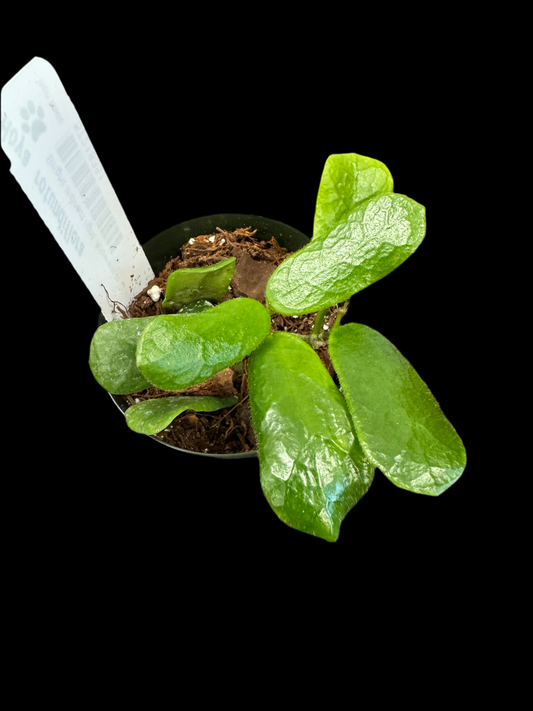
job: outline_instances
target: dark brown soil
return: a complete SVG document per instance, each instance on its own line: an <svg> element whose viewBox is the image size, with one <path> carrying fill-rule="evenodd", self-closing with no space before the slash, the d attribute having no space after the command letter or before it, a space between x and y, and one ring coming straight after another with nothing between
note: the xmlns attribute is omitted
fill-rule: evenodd
<svg viewBox="0 0 533 711"><path fill-rule="evenodd" d="M289 256L289 252L278 244L274 237L268 241L258 241L254 236L255 232L250 228L240 229L230 232L217 228L217 232L211 235L201 235L192 239L182 247L180 255L170 260L162 271L137 295L128 308L128 315L133 318L163 314L162 299L155 303L147 293L152 286L159 285L164 295L167 277L176 269L211 265L229 257L236 257L235 272L228 291L222 301L242 296L256 299L264 304L266 283L278 264ZM124 397L130 405L144 400L178 394L225 396L239 396L239 402L232 407L209 413L184 412L174 420L170 426L155 436L161 440L184 449L200 452L225 454L251 451L256 449L256 441L252 425L248 399L247 357L243 362L221 372L206 382L181 391L166 391L153 387ZM273 330L284 331L305 335L311 334L315 313L294 317L274 313L271 320ZM332 376L334 371L325 345L316 352ZM331 329L339 309L335 306L329 309L324 320L324 325Z"/></svg>

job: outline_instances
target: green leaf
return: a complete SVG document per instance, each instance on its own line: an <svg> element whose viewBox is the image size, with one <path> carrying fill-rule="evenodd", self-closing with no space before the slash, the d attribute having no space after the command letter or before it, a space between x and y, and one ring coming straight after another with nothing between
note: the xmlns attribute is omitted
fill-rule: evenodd
<svg viewBox="0 0 533 711"><path fill-rule="evenodd" d="M285 315L297 315L317 311L341 302L394 270L412 254L423 240L425 233L425 208L406 196L393 193L372 198L360 204L356 210L348 216L347 221L328 232L322 234L280 264L267 283L266 296L269 306L272 310Z"/></svg>
<svg viewBox="0 0 533 711"><path fill-rule="evenodd" d="M142 334L137 349L137 365L146 378L159 387L166 390L179 390L205 381L220 371L242 359L258 346L270 330L270 316L262 304L252 299L240 298L229 300L201 313L158 316Z"/></svg>
<svg viewBox="0 0 533 711"><path fill-rule="evenodd" d="M132 430L141 434L152 435L163 430L180 414L186 410L194 410L198 412L210 412L236 404L238 400L237 396L224 398L209 396L172 396L168 397L147 400L136 404L127 409L125 416L127 424Z"/></svg>
<svg viewBox="0 0 533 711"><path fill-rule="evenodd" d="M313 349L293 334L275 333L270 335L250 357L248 370L251 412L258 443L261 483L265 496L279 518L293 528L334 542L338 538L340 525L347 513L367 491L373 478L374 468L364 456L351 424L345 402L319 357Z"/></svg>
<svg viewBox="0 0 533 711"><path fill-rule="evenodd" d="M198 300L185 305L180 309L178 313L199 313L203 311L207 310L213 307L213 304L208 301L204 300Z"/></svg>
<svg viewBox="0 0 533 711"><path fill-rule="evenodd" d="M225 295L234 273L236 258L232 257L210 266L204 267L178 269L170 274L167 281L166 292L163 307L169 309L178 309L182 306L193 301L206 300L219 300Z"/></svg>
<svg viewBox="0 0 533 711"><path fill-rule="evenodd" d="M397 486L414 492L437 496L458 480L466 465L466 453L461 440L427 387L410 364L389 341L376 331L366 326L352 323L333 330L329 339L330 355L348 404L359 439L366 454Z"/></svg>
<svg viewBox="0 0 533 711"><path fill-rule="evenodd" d="M313 240L324 231L328 232L346 220L361 202L365 200L383 193L393 192L393 181L391 173L385 165L380 161L353 153L330 155L326 161L321 179L317 198L313 232Z"/></svg>
<svg viewBox="0 0 533 711"><path fill-rule="evenodd" d="M104 324L98 328L93 337L90 346L89 365L96 380L106 390L114 394L127 394L138 391L153 385L138 369L136 363L136 350L139 338L142 332L156 317L144 317L112 321Z"/></svg>

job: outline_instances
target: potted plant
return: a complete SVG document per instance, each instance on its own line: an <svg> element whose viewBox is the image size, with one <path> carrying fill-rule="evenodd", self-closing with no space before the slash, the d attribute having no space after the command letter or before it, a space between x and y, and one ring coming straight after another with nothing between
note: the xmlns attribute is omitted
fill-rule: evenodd
<svg viewBox="0 0 533 711"><path fill-rule="evenodd" d="M392 272L416 250L425 236L425 209L411 198L393 192L393 178L383 162L355 154L341 154L328 157L319 187L312 240L279 263L266 283L264 301L246 297L226 299L236 264L229 257L206 267L176 270L167 279L163 310L159 315L115 320L100 326L92 339L89 364L97 382L114 395L128 395L154 386L170 395L132 403L125 410L127 424L137 432L152 436L166 428L184 411L210 412L237 405L237 399L183 393L246 361L251 417L257 442L262 490L274 511L287 525L329 541L337 540L342 519L369 489L377 467L396 485L413 492L437 497L457 480L466 466L466 454L461 440L412 366L384 336L364 324L341 324L349 297ZM275 314L295 319L314 312L312 331L305 335L272 329ZM327 347L339 387L317 353ZM334 322L324 329L325 314L334 307L338 310Z"/></svg>

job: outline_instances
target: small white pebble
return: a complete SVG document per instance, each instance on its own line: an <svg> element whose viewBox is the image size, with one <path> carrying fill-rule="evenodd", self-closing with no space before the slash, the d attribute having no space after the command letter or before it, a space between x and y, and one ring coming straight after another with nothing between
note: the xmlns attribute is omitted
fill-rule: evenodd
<svg viewBox="0 0 533 711"><path fill-rule="evenodd" d="M329 328L325 323L323 326L323 330L329 330Z"/></svg>
<svg viewBox="0 0 533 711"><path fill-rule="evenodd" d="M224 244L225 243L225 239L223 237L220 242L220 244Z"/></svg>
<svg viewBox="0 0 533 711"><path fill-rule="evenodd" d="M230 286L228 286L228 291L232 291L232 287Z"/></svg>
<svg viewBox="0 0 533 711"><path fill-rule="evenodd" d="M209 236L209 240L212 244L215 240L215 237L214 235L210 237Z"/></svg>
<svg viewBox="0 0 533 711"><path fill-rule="evenodd" d="M135 403L138 403L139 401L139 399L137 398L135 398Z"/></svg>
<svg viewBox="0 0 533 711"><path fill-rule="evenodd" d="M287 327L284 327L284 331L287 331L288 330Z"/></svg>
<svg viewBox="0 0 533 711"><path fill-rule="evenodd" d="M195 240L195 238L191 238L189 241L189 244L193 244Z"/></svg>
<svg viewBox="0 0 533 711"><path fill-rule="evenodd" d="M299 316L296 315L294 316L292 316L292 318L296 318Z"/></svg>
<svg viewBox="0 0 533 711"><path fill-rule="evenodd" d="M157 302L158 301L160 297L162 292L160 287L156 285L155 284L152 288L147 291L148 297L149 295L153 302Z"/></svg>

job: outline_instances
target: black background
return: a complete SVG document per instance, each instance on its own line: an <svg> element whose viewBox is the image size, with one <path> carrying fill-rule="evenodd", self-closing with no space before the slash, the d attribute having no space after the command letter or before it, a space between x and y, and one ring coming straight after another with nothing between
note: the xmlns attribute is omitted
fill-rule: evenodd
<svg viewBox="0 0 533 711"><path fill-rule="evenodd" d="M2 85L36 54L49 60L56 69L79 114L140 242L179 222L208 214L232 212L270 216L311 235L317 190L325 160L332 153L355 152L383 160L392 172L396 190L427 206L427 237L414 255L389 276L353 297L348 319L374 327L394 343L425 380L466 445L469 463L460 481L435 500L398 489L378 471L369 492L344 520L338 542L332 545L288 528L276 518L260 491L258 460L217 460L182 454L127 430L123 416L93 379L87 363L89 347L100 309L8 170L8 159L1 153L2 210L11 229L2 229L8 286L3 301L11 306L7 387L18 415L12 434L18 462L13 508L18 519L16 534L44 541L43 545L108 573L134 568L143 575L150 571L189 570L192 563L227 578L256 566L266 576L286 565L308 577L324 567L342 578L356 567L363 579L378 565L392 576L425 571L438 576L444 586L475 554L478 537L474 502L483 472L475 454L474 429L478 415L475 389L475 317L479 300L475 287L474 227L453 201L452 189L472 150L473 122L470 89L445 63L432 64L429 82L420 62L382 72L370 83L355 70L338 75L318 57L290 56L282 69L274 69L266 48L252 52L213 50L212 58L189 48L161 53L138 46L134 52L106 52L95 62L90 53L78 52L74 59L52 43L42 43L26 54L11 55L2 65Z"/></svg>

